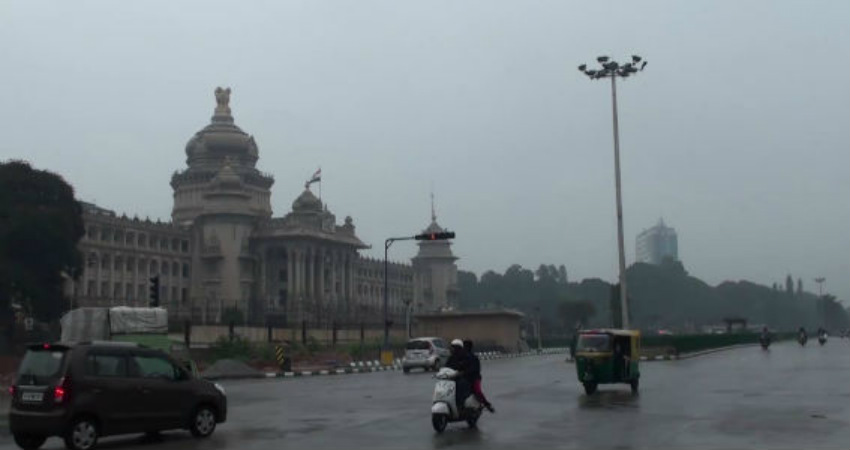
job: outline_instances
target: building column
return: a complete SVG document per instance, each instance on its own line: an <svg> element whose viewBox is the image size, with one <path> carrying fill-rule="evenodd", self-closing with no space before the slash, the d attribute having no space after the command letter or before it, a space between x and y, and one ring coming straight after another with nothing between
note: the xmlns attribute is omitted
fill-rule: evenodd
<svg viewBox="0 0 850 450"><path fill-rule="evenodd" d="M316 278L317 292L316 298L323 303L325 300L325 253L326 249L324 247L319 250L318 255L317 268L318 266L319 276Z"/></svg>

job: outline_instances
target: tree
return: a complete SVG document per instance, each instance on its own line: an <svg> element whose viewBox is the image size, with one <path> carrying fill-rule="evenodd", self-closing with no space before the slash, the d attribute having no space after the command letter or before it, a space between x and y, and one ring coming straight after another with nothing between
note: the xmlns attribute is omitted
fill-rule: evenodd
<svg viewBox="0 0 850 450"><path fill-rule="evenodd" d="M25 311L41 321L49 321L57 318L66 310L67 301L64 297L62 287L65 277L78 279L82 266L82 257L77 247L78 242L84 233L81 204L75 200L73 188L58 175L47 171L33 169L27 162L13 161L0 164L0 313L9 318L12 303L19 304Z"/></svg>
<svg viewBox="0 0 850 450"><path fill-rule="evenodd" d="M568 283L568 278L567 271L564 265L560 265L558 268L558 283L563 285L567 285Z"/></svg>
<svg viewBox="0 0 850 450"><path fill-rule="evenodd" d="M797 296L800 297L802 296L804 291L803 286L802 279L800 278L798 278L797 283Z"/></svg>
<svg viewBox="0 0 850 450"><path fill-rule="evenodd" d="M582 327L586 326L590 318L595 315L596 311L595 307L590 302L584 301L564 301L559 304L558 309L558 315L564 327L570 330L574 328L576 324L580 324Z"/></svg>
<svg viewBox="0 0 850 450"><path fill-rule="evenodd" d="M793 295L794 291L794 285L793 280L790 274L788 274L786 278L786 293L789 295Z"/></svg>

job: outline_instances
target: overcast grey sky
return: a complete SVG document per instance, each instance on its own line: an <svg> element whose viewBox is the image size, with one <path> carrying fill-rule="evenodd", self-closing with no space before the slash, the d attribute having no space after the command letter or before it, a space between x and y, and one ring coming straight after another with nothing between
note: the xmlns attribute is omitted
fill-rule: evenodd
<svg viewBox="0 0 850 450"><path fill-rule="evenodd" d="M814 292L814 276L826 276L826 290L850 298L850 1L828 1L462 1L95 1L53 2L0 0L0 159L21 158L65 176L81 198L124 213L167 219L171 213L171 172L185 168L184 144L212 116L214 87L231 86L235 122L255 137L260 149L259 168L276 176L272 201L276 217L285 214L315 168L323 167L323 198L339 219L352 214L359 233L378 256L384 237L415 233L429 223L429 191L434 185L440 224L458 232L455 248L461 269L502 271L513 262L534 268L540 263L565 264L572 279L596 276L614 281L617 264L610 98L609 84L588 81L575 67L603 53L622 58L637 52L649 61L646 71L619 85L627 262L634 261L634 236L662 217L679 232L680 256L689 272L712 283L741 278L769 284L791 273ZM415 245L397 244L391 251L395 260L413 256Z"/></svg>

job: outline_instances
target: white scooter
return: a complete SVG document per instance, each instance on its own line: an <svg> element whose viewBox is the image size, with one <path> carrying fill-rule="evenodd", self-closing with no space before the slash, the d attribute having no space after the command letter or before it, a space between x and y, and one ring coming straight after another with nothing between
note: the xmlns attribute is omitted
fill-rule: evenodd
<svg viewBox="0 0 850 450"><path fill-rule="evenodd" d="M433 396L432 413L432 424L436 432L442 433L450 422L466 421L470 428L475 427L484 407L470 390L470 394L464 399L461 409L456 404L456 384L455 379L458 373L454 370L444 367L434 376L437 380Z"/></svg>

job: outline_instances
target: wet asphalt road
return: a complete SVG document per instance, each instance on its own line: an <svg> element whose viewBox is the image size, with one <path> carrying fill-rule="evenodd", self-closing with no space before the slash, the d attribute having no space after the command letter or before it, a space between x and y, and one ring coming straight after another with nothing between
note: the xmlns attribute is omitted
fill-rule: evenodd
<svg viewBox="0 0 850 450"><path fill-rule="evenodd" d="M767 353L756 347L739 348L687 360L643 363L640 396L632 396L626 385L603 385L595 396L587 397L577 382L573 365L565 363L563 356L540 356L484 362L484 389L498 410L495 415L484 414L476 431L461 423L451 424L444 434L436 435L430 425L430 401L434 383L429 374L393 372L225 383L230 403L230 418L211 438L199 442L184 432L165 433L161 442L147 443L134 436L104 439L99 447L113 449L234 449L243 450L277 448L333 449L564 448L790 448L850 448L850 341L833 339L825 346L809 345L803 349L794 343L775 344ZM15 448L9 436L0 437L0 448ZM60 440L51 438L44 448L63 448Z"/></svg>

